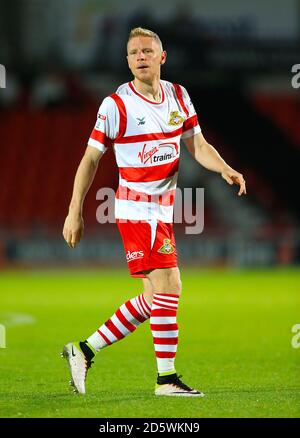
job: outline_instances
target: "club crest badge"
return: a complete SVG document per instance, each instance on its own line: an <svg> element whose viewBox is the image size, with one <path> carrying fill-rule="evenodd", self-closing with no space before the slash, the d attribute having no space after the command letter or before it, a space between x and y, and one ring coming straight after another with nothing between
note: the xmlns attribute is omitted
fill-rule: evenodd
<svg viewBox="0 0 300 438"><path fill-rule="evenodd" d="M159 248L157 252L164 254L170 254L174 252L175 251L174 247L171 243L171 240L169 239L164 239L164 241L163 245Z"/></svg>
<svg viewBox="0 0 300 438"><path fill-rule="evenodd" d="M173 126L177 126L183 123L184 123L185 119L180 115L178 111L171 111L170 116L170 118L168 124Z"/></svg>

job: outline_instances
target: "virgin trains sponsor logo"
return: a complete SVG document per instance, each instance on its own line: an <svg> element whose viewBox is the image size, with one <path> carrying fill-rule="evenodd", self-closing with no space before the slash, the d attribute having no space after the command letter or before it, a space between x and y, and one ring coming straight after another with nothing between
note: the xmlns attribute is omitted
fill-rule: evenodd
<svg viewBox="0 0 300 438"><path fill-rule="evenodd" d="M142 251L135 251L131 252L129 249L126 254L126 258L127 262L130 262L134 260L143 258L144 256L144 252Z"/></svg>
<svg viewBox="0 0 300 438"><path fill-rule="evenodd" d="M166 144L160 144L157 146L151 147L147 147L147 144L144 144L142 151L139 152L138 157L141 161L141 163L145 164L149 163L151 164L169 160L176 157L179 149L177 143L168 143Z"/></svg>

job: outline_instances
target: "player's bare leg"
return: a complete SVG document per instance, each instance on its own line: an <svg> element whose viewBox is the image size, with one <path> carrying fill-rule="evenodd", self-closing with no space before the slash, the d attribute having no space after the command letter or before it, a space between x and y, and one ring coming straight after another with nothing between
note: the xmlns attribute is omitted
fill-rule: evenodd
<svg viewBox="0 0 300 438"><path fill-rule="evenodd" d="M151 284L154 292L153 296L150 319L150 324L153 337L158 371L157 383L155 389L155 395L201 397L205 395L197 390L191 388L182 382L176 372L175 367L175 358L177 349L178 337L177 309L182 287L180 277L180 270L175 266L174 268L158 269L147 271L145 273Z"/></svg>
<svg viewBox="0 0 300 438"><path fill-rule="evenodd" d="M143 294L145 298L151 307L153 296L154 290L150 280L147 278L142 278L143 284Z"/></svg>
<svg viewBox="0 0 300 438"><path fill-rule="evenodd" d="M172 268L156 269L149 271L145 272L147 279L149 280L153 290L156 294L158 292L164 294L175 294L179 297L181 293L182 289L182 285L180 277L180 272L178 267L174 267Z"/></svg>

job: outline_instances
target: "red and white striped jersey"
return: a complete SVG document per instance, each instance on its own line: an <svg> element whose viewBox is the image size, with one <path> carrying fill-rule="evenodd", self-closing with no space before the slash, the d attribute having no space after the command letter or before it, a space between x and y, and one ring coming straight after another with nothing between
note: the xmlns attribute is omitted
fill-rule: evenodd
<svg viewBox="0 0 300 438"><path fill-rule="evenodd" d="M173 220L173 207L177 182L180 152L180 139L192 136L200 132L200 128L195 110L188 94L184 87L161 80L161 102L152 102L139 93L132 82L121 85L114 94L105 98L100 106L96 123L87 144L104 152L107 148L113 147L119 171L119 187L116 194L115 207L115 217L119 219L140 220L159 220L170 224Z"/></svg>

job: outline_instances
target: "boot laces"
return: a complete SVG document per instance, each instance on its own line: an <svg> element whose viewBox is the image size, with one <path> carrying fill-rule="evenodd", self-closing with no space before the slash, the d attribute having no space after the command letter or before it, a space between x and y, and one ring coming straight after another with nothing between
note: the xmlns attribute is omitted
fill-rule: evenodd
<svg viewBox="0 0 300 438"><path fill-rule="evenodd" d="M192 391L194 390L187 385L182 382L181 379L184 376L180 375L178 376L176 376L176 377L172 383L172 384L177 386L186 391Z"/></svg>

